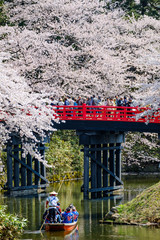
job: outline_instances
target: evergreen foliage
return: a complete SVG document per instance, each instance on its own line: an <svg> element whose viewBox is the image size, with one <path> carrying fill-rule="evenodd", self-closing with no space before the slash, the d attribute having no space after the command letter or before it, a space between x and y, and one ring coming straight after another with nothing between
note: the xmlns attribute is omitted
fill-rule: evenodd
<svg viewBox="0 0 160 240"><path fill-rule="evenodd" d="M120 1L115 0L111 0L111 2L107 3L107 8L112 9L110 8L114 8L121 7L125 12L126 10L126 14L132 16L133 13L134 15L134 16L138 18L139 17L142 15L147 15L155 18L158 19L160 18L160 4L159 0L141 0L137 1L133 0L118 0Z"/></svg>
<svg viewBox="0 0 160 240"><path fill-rule="evenodd" d="M13 240L17 239L18 236L22 233L23 229L26 225L26 219L21 219L16 216L15 216L11 214L6 213L6 206L0 206L0 239L3 240Z"/></svg>
<svg viewBox="0 0 160 240"><path fill-rule="evenodd" d="M0 0L0 26L4 26L9 23L9 20L5 12L4 7L4 0Z"/></svg>
<svg viewBox="0 0 160 240"><path fill-rule="evenodd" d="M82 175L83 163L83 154L80 150L81 148L78 143L78 138L76 135L75 131L63 130L52 133L53 134L50 142L48 145L48 149L46 152L46 158L47 162L55 167L53 168L47 168L48 174L48 176L51 181L60 179L62 176L67 174L67 178L71 178L76 176L71 174L71 172L76 172L77 177Z"/></svg>

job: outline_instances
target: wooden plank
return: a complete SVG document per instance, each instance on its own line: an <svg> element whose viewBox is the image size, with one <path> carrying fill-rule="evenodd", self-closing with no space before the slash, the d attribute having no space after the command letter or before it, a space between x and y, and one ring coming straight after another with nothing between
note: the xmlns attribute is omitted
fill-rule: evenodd
<svg viewBox="0 0 160 240"><path fill-rule="evenodd" d="M88 150L85 149L89 147L88 146L87 144L85 147L84 145L84 199L88 199L89 197L88 191L89 187L89 161Z"/></svg>
<svg viewBox="0 0 160 240"><path fill-rule="evenodd" d="M46 168L42 162L40 164L40 172L42 176L46 178ZM41 143L40 146L40 150L39 148L40 152L40 153L43 159L45 158L45 149L46 149L45 145ZM45 183L43 179L41 179L41 184L44 184Z"/></svg>
<svg viewBox="0 0 160 240"><path fill-rule="evenodd" d="M118 147L120 146L116 146L112 147L107 147L93 148L88 148L88 150L92 152L93 151L98 151L111 150L123 149L123 147L122 146ZM80 150L83 151L83 150L84 149Z"/></svg>
<svg viewBox="0 0 160 240"><path fill-rule="evenodd" d="M21 186L26 186L27 184L27 172L25 171L27 171L26 167L22 165L21 168ZM23 157L23 150L21 153L21 161L25 163L26 163L26 158Z"/></svg>
<svg viewBox="0 0 160 240"><path fill-rule="evenodd" d="M102 169L100 165L98 165L97 168L97 188L99 188L99 190L102 186ZM97 151L96 155L97 153L97 160L100 164L101 162L101 151ZM97 195L98 198L101 198L102 196L101 192L98 192ZM98 149L101 148L101 144L98 144L97 147Z"/></svg>
<svg viewBox="0 0 160 240"><path fill-rule="evenodd" d="M113 148L109 150L109 158L110 166L110 170L113 174L114 175L110 175L110 186L114 186L115 184L115 176L114 178L115 174L115 151L113 150L114 144L115 143L111 143L109 144L110 148Z"/></svg>
<svg viewBox="0 0 160 240"><path fill-rule="evenodd" d="M48 185L46 184L41 184L39 185L25 186L13 187L9 190L13 191L26 190L33 189L44 188Z"/></svg>
<svg viewBox="0 0 160 240"><path fill-rule="evenodd" d="M107 144L105 144L103 145L105 150L103 152L103 164L108 170L108 150L105 148L107 148ZM103 170L103 187L108 187L108 174L105 170L104 168Z"/></svg>
<svg viewBox="0 0 160 240"><path fill-rule="evenodd" d="M96 180L97 176L97 165L93 160L92 162L92 157L95 158L95 153L96 155L95 151L92 151L91 154L91 188L97 188L97 178ZM91 197L92 199L97 198L97 193L91 193ZM91 145L91 149L92 147L94 150L94 146L95 146L97 145Z"/></svg>
<svg viewBox="0 0 160 240"><path fill-rule="evenodd" d="M16 157L15 159L14 157L14 187L18 187L19 185L19 173L20 175L19 168L19 163L16 159L20 158L19 157L19 150L17 150L19 147L19 145L14 145L14 150L13 148L14 154Z"/></svg>
<svg viewBox="0 0 160 240"><path fill-rule="evenodd" d="M115 155L116 153L116 176L120 178L118 179L121 179L121 150L119 149L117 149ZM119 183L116 179L116 185L119 185ZM119 146L122 144L118 143L115 145Z"/></svg>
<svg viewBox="0 0 160 240"><path fill-rule="evenodd" d="M13 187L12 178L13 174L12 163L12 146L9 142L7 145L7 185L8 189L11 189Z"/></svg>
<svg viewBox="0 0 160 240"><path fill-rule="evenodd" d="M35 161L35 171L39 174L40 174L40 164L38 160L36 158ZM39 179L40 181L39 176L39 175L35 175L35 185L38 185L39 183Z"/></svg>
<svg viewBox="0 0 160 240"><path fill-rule="evenodd" d="M28 168L27 171L27 186L32 186L32 173ZM32 156L29 154L27 154L27 164L31 169L32 167Z"/></svg>
<svg viewBox="0 0 160 240"><path fill-rule="evenodd" d="M77 120L68 120L64 123L54 123L55 128L58 129L69 129L67 130L75 129L78 131L115 131L126 132L130 131L135 132L149 132L160 133L159 123L153 123L147 124L140 122L126 122L118 121L120 122L114 121L101 121ZM91 144L95 144L93 143L88 143Z"/></svg>
<svg viewBox="0 0 160 240"><path fill-rule="evenodd" d="M111 186L107 187L97 188L92 188L87 191L92 192L98 192L105 191L110 191L111 189L111 191L120 189L124 189L123 188L122 186ZM109 194L110 192L107 193Z"/></svg>

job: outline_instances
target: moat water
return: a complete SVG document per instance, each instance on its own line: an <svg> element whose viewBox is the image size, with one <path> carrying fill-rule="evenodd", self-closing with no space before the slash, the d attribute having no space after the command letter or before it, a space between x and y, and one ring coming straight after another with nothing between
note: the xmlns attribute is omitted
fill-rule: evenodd
<svg viewBox="0 0 160 240"><path fill-rule="evenodd" d="M62 233L39 231L42 223L42 216L44 211L45 205L45 200L48 194L44 192L37 195L28 196L22 197L7 197L2 194L0 196L0 204L4 204L8 206L8 212L16 214L20 216L28 219L28 224L26 228L24 233L21 238L23 239L30 240L32 239L37 240L43 239L44 240L63 240L61 239L70 240L117 240L160 240L160 228L150 227L127 226L121 225L107 225L99 224L99 220L103 219L104 215L109 211L111 207L129 201L142 191L160 180L160 177L151 177L147 176L143 177L135 176L127 176L123 177L124 185L124 190L121 195L117 198L112 199L96 200L83 200L83 193L79 190L81 189L82 181L76 181L64 182L62 186L58 195L61 204L61 208L64 209L71 203L75 205L80 215L78 223L78 228L74 230L71 234L65 235ZM57 191L61 183L56 183L48 186L47 192L53 190Z"/></svg>

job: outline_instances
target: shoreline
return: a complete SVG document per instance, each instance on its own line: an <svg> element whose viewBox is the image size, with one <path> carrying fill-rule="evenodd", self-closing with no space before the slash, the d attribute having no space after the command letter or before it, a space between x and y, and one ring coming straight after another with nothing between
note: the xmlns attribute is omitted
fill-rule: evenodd
<svg viewBox="0 0 160 240"><path fill-rule="evenodd" d="M152 175L157 176L159 176L160 174L160 172L122 172L122 174L121 172L122 176L137 176L138 175L142 176L146 175L150 176L150 175L154 176Z"/></svg>
<svg viewBox="0 0 160 240"><path fill-rule="evenodd" d="M132 223L126 222L118 222L110 220L99 220L100 225L101 224L116 225L122 225L137 226L141 226L148 227L152 226L156 227L160 227L160 223L151 223L149 222L145 224L143 223L138 223L130 222Z"/></svg>

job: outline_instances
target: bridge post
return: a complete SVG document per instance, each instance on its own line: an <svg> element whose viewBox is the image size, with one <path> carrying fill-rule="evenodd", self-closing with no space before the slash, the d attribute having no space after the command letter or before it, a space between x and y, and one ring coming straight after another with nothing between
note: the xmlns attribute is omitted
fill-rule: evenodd
<svg viewBox="0 0 160 240"><path fill-rule="evenodd" d="M32 173L30 169L27 169L27 186L32 186ZM29 154L27 154L27 164L31 169L32 167L32 156Z"/></svg>
<svg viewBox="0 0 160 240"><path fill-rule="evenodd" d="M26 186L27 184L27 176L26 178L27 174L26 176L26 170L27 170L25 166L23 165L21 165L21 186ZM26 159L27 158L23 157L23 148L21 151L21 161L24 163L26 163Z"/></svg>
<svg viewBox="0 0 160 240"><path fill-rule="evenodd" d="M84 199L88 199L89 194L88 189L89 191L89 162L88 151L88 147L86 144L84 147L84 191L83 189L84 193Z"/></svg>
<svg viewBox="0 0 160 240"><path fill-rule="evenodd" d="M116 145L117 147L115 155L116 153L116 175L121 181L121 145L122 144L118 143ZM119 183L116 179L116 185L119 185Z"/></svg>
<svg viewBox="0 0 160 240"><path fill-rule="evenodd" d="M13 180L12 182L13 178L13 174L12 161L12 144L9 142L6 149L7 151L7 183L8 189L11 189L13 186Z"/></svg>
<svg viewBox="0 0 160 240"><path fill-rule="evenodd" d="M121 145L124 141L124 133L119 132L115 132L93 131L95 132L89 131L77 131L77 135L79 135L80 144L84 145L84 184L82 189L84 193L84 198L98 198L112 196L114 191L122 188L123 183L121 180ZM89 179L89 174L91 171L91 176Z"/></svg>
<svg viewBox="0 0 160 240"><path fill-rule="evenodd" d="M108 152L107 147L108 145L107 144L103 144L104 149L107 149L103 151L103 164L108 170L109 165L108 167L109 164L108 159ZM103 168L103 186L106 187L108 186L108 174ZM103 194L106 195L106 193L108 192L104 191Z"/></svg>
<svg viewBox="0 0 160 240"><path fill-rule="evenodd" d="M101 166L97 165L97 188L101 188L102 186L102 171ZM96 155L97 159L97 160L100 164L101 162L101 150L97 150L100 149L101 149L101 144L97 144L97 149L96 153L97 157ZM101 192L98 192L97 195L98 198L101 198L102 196Z"/></svg>
<svg viewBox="0 0 160 240"><path fill-rule="evenodd" d="M95 177L97 173L97 166L95 162L93 161L91 161L91 188L97 188L97 182ZM97 198L97 193L93 192L92 191L91 196L92 199ZM95 158L96 157L96 153L95 152L91 152L91 158ZM95 145L91 145L91 148L95 148L96 147Z"/></svg>
<svg viewBox="0 0 160 240"><path fill-rule="evenodd" d="M23 155L23 146L21 143L20 138L14 135L13 135L8 143L6 147L7 157L7 184L6 188L9 192L10 194L15 195L14 193L16 190L16 195L22 195L35 192L35 189L41 188L45 188L48 182L46 178L46 170L44 164L39 162L38 159L34 159L29 153L25 158ZM41 158L44 158L45 147L44 143L40 143L38 151L39 149L40 154L43 154Z"/></svg>
<svg viewBox="0 0 160 240"><path fill-rule="evenodd" d="M46 178L46 168L42 162L40 164L40 172L43 177ZM45 155L45 148L44 144L40 143L40 153L43 159L44 159ZM42 178L41 180L41 184L45 184L46 183Z"/></svg>
<svg viewBox="0 0 160 240"><path fill-rule="evenodd" d="M18 159L19 159L19 146L20 145L16 144L14 146L14 153L15 157L14 162L14 185L15 187L19 187L19 162L15 160Z"/></svg>
<svg viewBox="0 0 160 240"><path fill-rule="evenodd" d="M111 174L110 179L110 186L115 186L115 176L114 178L115 174L115 156L114 143L110 143L109 146L109 160L110 170L114 175L113 177Z"/></svg>

